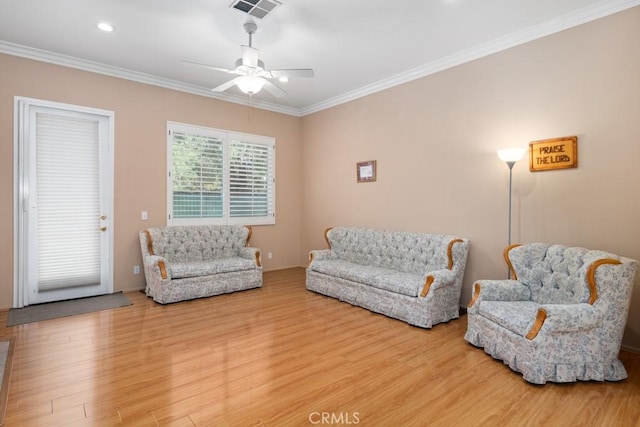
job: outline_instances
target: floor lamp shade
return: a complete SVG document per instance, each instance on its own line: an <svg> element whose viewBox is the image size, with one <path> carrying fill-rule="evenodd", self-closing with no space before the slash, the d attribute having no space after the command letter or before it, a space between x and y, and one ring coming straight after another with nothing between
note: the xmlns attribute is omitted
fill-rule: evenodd
<svg viewBox="0 0 640 427"><path fill-rule="evenodd" d="M503 162L508 163L512 162L514 163L522 159L526 153L526 149L522 148L509 148L505 149L501 149L496 152L498 156Z"/></svg>

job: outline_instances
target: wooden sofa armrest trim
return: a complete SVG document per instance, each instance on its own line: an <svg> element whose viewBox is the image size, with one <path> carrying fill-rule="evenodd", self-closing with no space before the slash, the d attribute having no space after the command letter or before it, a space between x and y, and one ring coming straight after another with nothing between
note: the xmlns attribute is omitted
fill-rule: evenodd
<svg viewBox="0 0 640 427"><path fill-rule="evenodd" d="M477 283L477 281L474 285L474 292L472 298L467 307L470 308L473 306L479 297L479 296L481 289L480 283Z"/></svg>
<svg viewBox="0 0 640 427"><path fill-rule="evenodd" d="M158 266L160 270L161 276L163 280L167 279L167 275L165 262L163 261L158 261Z"/></svg>
<svg viewBox="0 0 640 427"><path fill-rule="evenodd" d="M261 254L259 250L257 250L255 254L255 262L258 267L262 267L261 260Z"/></svg>
<svg viewBox="0 0 640 427"><path fill-rule="evenodd" d="M314 254L310 252L309 255L309 267L313 261L314 257Z"/></svg>
<svg viewBox="0 0 640 427"><path fill-rule="evenodd" d="M598 298L597 289L595 278L596 269L600 266L605 264L609 264L616 265L621 264L621 261L609 258L598 260L592 263L588 268L586 276L590 292L589 304L593 305Z"/></svg>
<svg viewBox="0 0 640 427"><path fill-rule="evenodd" d="M329 249L332 249L331 245L328 238L328 232L334 227L329 227L324 230L324 238L326 242Z"/></svg>
<svg viewBox="0 0 640 427"><path fill-rule="evenodd" d="M448 269L451 270L453 266L454 261L453 260L453 255L452 253L453 249L453 245L456 243L463 242L463 240L461 239L455 239L451 241L450 240L447 251L448 259Z"/></svg>
<svg viewBox="0 0 640 427"><path fill-rule="evenodd" d="M420 294L421 297L426 297L429 291L431 286L435 279L432 275L428 275L425 282L424 286Z"/></svg>
<svg viewBox="0 0 640 427"><path fill-rule="evenodd" d="M531 329L526 336L527 339L532 340L537 336L543 325L547 317L547 313L544 309L540 308L537 314L536 319Z"/></svg>
<svg viewBox="0 0 640 427"><path fill-rule="evenodd" d="M514 280L518 280L517 276L509 257L509 252L513 249L519 246L521 246L521 244L513 244L506 247L503 253L504 258L508 266L509 270L511 273L511 278Z"/></svg>
<svg viewBox="0 0 640 427"><path fill-rule="evenodd" d="M245 247L249 247L249 242L252 236L252 233L253 231L251 226L246 226L246 225L244 226L248 229L248 233L245 244Z"/></svg>
<svg viewBox="0 0 640 427"><path fill-rule="evenodd" d="M145 229L144 232L146 236L147 242L147 249L150 255L155 255L154 251L153 250L153 240L151 235L148 229Z"/></svg>

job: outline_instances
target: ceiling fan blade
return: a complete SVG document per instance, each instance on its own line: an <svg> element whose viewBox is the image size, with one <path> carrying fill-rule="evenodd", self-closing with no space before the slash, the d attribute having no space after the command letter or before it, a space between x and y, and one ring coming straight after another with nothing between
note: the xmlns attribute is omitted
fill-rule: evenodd
<svg viewBox="0 0 640 427"><path fill-rule="evenodd" d="M249 67L256 68L258 65L258 61L259 53L258 49L249 46L241 45L242 53L242 64Z"/></svg>
<svg viewBox="0 0 640 427"><path fill-rule="evenodd" d="M183 63L189 65L205 68L218 71L229 73L236 73L236 70L227 68L210 65L206 64L192 62L184 61L180 61Z"/></svg>
<svg viewBox="0 0 640 427"><path fill-rule="evenodd" d="M272 78L279 78L283 77L294 78L310 78L314 77L314 71L311 69L281 69L277 70L272 70L268 71L271 75Z"/></svg>
<svg viewBox="0 0 640 427"><path fill-rule="evenodd" d="M283 90L274 84L267 80L264 80L264 83L263 88L271 94L276 97L281 98L279 97L284 97L287 93Z"/></svg>
<svg viewBox="0 0 640 427"><path fill-rule="evenodd" d="M225 91L230 88L236 84L236 81L241 77L237 77L224 83L210 90L213 92L221 92Z"/></svg>

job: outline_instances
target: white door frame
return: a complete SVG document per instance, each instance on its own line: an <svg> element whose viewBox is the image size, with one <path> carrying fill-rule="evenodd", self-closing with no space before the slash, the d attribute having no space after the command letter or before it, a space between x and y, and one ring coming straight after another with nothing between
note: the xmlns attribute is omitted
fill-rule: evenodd
<svg viewBox="0 0 640 427"><path fill-rule="evenodd" d="M26 145L22 139L28 136L27 119L29 115L29 109L33 107L44 107L90 114L107 118L108 123L107 138L107 153L104 157L104 165L107 179L103 180L105 201L104 214L108 217L105 223L108 243L108 248L102 256L106 257L107 277L106 289L108 293L113 293L113 199L114 153L114 112L100 109L16 96L14 100L14 221L14 274L13 307L18 308L29 305L29 294L26 290L28 285L25 281L26 277L27 241L27 227L28 223L26 213L28 206L28 175L23 165L27 160L25 150Z"/></svg>

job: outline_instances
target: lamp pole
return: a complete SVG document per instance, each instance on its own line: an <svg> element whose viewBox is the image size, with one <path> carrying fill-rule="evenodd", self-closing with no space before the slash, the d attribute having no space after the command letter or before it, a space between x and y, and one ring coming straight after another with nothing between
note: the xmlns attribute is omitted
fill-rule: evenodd
<svg viewBox="0 0 640 427"><path fill-rule="evenodd" d="M511 246L511 237L512 215L512 171L515 163L524 157L526 150L519 148L514 148L512 149L502 149L497 152L499 158L506 163L509 169L509 188L508 211L508 246ZM508 268L507 279L511 277L509 266Z"/></svg>
<svg viewBox="0 0 640 427"><path fill-rule="evenodd" d="M508 211L508 245L511 245L511 234L512 212L512 172L514 164L517 162L513 161L507 161L506 163L509 168L509 188Z"/></svg>

